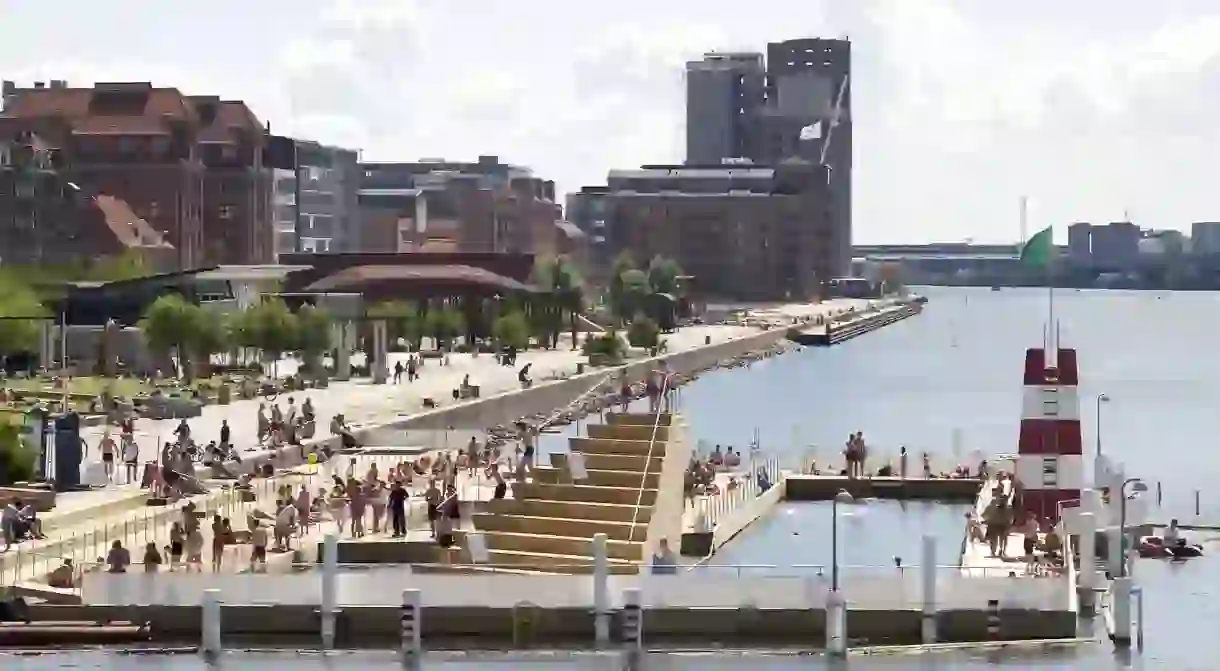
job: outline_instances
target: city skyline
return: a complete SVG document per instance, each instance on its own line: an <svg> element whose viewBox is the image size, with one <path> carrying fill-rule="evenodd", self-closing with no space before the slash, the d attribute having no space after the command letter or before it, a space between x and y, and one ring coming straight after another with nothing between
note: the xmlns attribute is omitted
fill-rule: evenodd
<svg viewBox="0 0 1220 671"><path fill-rule="evenodd" d="M365 160L407 161L435 155L460 161L492 153L556 179L563 193L602 182L610 169L680 161L684 152L683 65L709 51L761 50L768 42L804 37L851 37L856 134L853 239L860 243L948 240L1009 241L1018 238L1018 198L1029 195L1031 231L1053 223L1062 242L1071 221L1121 221L1125 210L1140 226L1189 230L1191 222L1220 219L1211 181L1220 144L1220 44L1210 38L1220 26L1220 7L1186 0L1155 8L1132 2L1022 3L1019 13L1004 5L963 7L948 1L774 2L768 13L744 12L726 2L623 3L621 12L593 21L578 6L545 1L455 9L451 3L311 0L238 6L228 1L177 8L136 0L114 7L56 7L0 0L7 30L0 33L0 73L23 84L61 78L79 86L101 81L141 81L243 100L278 133L362 150Z"/></svg>

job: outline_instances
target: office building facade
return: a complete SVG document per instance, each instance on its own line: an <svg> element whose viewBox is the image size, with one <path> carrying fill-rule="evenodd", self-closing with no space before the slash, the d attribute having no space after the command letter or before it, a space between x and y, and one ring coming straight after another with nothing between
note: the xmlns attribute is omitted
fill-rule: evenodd
<svg viewBox="0 0 1220 671"><path fill-rule="evenodd" d="M270 136L268 148L268 162L274 170L274 222L277 256L294 252L317 253L335 253L359 248L358 197L360 182L359 156L357 151L281 136Z"/></svg>
<svg viewBox="0 0 1220 671"><path fill-rule="evenodd" d="M834 275L848 275L851 261L853 136L851 105L851 46L848 40L809 38L768 44L765 62L760 54L711 54L687 65L687 164L704 164L747 159L759 165L774 165L794 157L826 166L831 170L832 217L835 229Z"/></svg>

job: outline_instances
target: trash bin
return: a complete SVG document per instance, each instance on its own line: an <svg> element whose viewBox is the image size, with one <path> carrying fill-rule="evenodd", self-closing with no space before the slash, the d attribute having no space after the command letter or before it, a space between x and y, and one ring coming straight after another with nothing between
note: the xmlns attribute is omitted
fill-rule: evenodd
<svg viewBox="0 0 1220 671"><path fill-rule="evenodd" d="M705 345L710 345L711 343L711 337L712 336L709 335L705 336Z"/></svg>
<svg viewBox="0 0 1220 671"><path fill-rule="evenodd" d="M584 373L585 371L585 363L581 362L580 361L577 365L576 374L579 375Z"/></svg>

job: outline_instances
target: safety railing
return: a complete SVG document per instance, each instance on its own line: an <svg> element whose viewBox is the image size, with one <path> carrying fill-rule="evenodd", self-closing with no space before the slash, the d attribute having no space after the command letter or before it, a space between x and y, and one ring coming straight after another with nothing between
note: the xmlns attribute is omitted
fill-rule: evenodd
<svg viewBox="0 0 1220 671"><path fill-rule="evenodd" d="M864 467L866 477L876 476L882 467L888 466L893 477L905 477L911 479L925 478L924 455L928 455L928 465L933 477L942 477L963 466L972 474L976 474L981 461L993 462L979 451L972 451L964 454L929 451L908 446L904 466L901 446L877 445L868 444L866 461ZM815 470L821 475L840 475L846 471L845 448L810 444L800 447L799 470L801 474L813 474Z"/></svg>
<svg viewBox="0 0 1220 671"><path fill-rule="evenodd" d="M606 375L596 382L593 387L578 396L572 401L565 406L556 411L534 429L540 433L557 422L562 417L567 413L594 396L598 392L602 391L604 386L610 381L614 374L612 373Z"/></svg>
<svg viewBox="0 0 1220 671"><path fill-rule="evenodd" d="M649 475L652 471L653 455L661 419L666 413L668 401L667 396L670 384L670 375L663 375L661 381L654 420L644 463L644 468L637 493L637 498L633 512L628 541L631 542L635 540L636 530L644 493ZM667 426L667 439L669 438ZM658 471L657 475L658 479L660 475Z"/></svg>
<svg viewBox="0 0 1220 671"><path fill-rule="evenodd" d="M771 488L764 490L761 486L760 477L765 475L768 484L773 488L782 477L780 458L772 456L759 460L753 456L744 469L723 471L717 475L727 474L731 481L727 482L721 477L716 478L715 484L718 489L715 493L695 496L693 503L697 517L701 514L708 524L710 529L714 529L721 519L753 501Z"/></svg>

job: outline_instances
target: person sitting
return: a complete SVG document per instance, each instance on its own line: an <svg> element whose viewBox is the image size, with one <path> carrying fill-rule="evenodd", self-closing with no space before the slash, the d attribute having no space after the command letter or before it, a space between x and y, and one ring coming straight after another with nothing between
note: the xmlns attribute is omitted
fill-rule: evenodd
<svg viewBox="0 0 1220 671"><path fill-rule="evenodd" d="M47 578L47 582L50 587L58 589L71 589L75 587L75 569L72 559L66 557L61 565L57 567L48 574Z"/></svg>
<svg viewBox="0 0 1220 671"><path fill-rule="evenodd" d="M1052 560L1060 559L1063 547L1061 539L1057 531L1053 528L1045 534L1042 543L1042 549L1047 557Z"/></svg>
<svg viewBox="0 0 1220 671"><path fill-rule="evenodd" d="M518 381L523 389L528 389L532 387L532 378L530 374L531 363L526 363L520 370L518 374Z"/></svg>
<svg viewBox="0 0 1220 671"><path fill-rule="evenodd" d="M42 531L42 521L38 518L36 509L32 503L27 503L20 511L20 521L24 523L26 532L34 539L46 539Z"/></svg>
<svg viewBox="0 0 1220 671"><path fill-rule="evenodd" d="M330 427L331 434L341 437L341 443L344 449L351 449L359 446L359 443L345 421L344 415L340 414L336 414L332 420Z"/></svg>
<svg viewBox="0 0 1220 671"><path fill-rule="evenodd" d="M724 465L730 468L737 468L741 463L741 459L740 454L734 451L732 447L729 447L724 457Z"/></svg>

